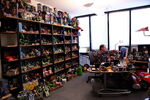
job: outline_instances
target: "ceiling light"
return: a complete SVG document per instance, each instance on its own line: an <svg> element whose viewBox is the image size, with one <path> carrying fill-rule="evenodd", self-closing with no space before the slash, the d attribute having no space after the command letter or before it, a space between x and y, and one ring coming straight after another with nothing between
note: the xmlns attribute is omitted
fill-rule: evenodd
<svg viewBox="0 0 150 100"><path fill-rule="evenodd" d="M82 6L86 7L91 7L94 3L92 1L91 3L87 3Z"/></svg>

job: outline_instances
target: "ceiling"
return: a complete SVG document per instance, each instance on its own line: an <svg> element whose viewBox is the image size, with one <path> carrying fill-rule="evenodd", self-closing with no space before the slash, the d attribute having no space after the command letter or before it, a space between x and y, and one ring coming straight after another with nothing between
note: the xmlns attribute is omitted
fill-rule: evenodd
<svg viewBox="0 0 150 100"><path fill-rule="evenodd" d="M148 5L150 4L150 0L35 0L38 1L44 4L49 5L50 5L57 8L62 10L65 11L69 12L71 15L75 16L88 14L95 13L97 14L98 13L110 10L112 10L126 8L139 6ZM88 7L82 6L88 3L92 3L94 4L90 7Z"/></svg>

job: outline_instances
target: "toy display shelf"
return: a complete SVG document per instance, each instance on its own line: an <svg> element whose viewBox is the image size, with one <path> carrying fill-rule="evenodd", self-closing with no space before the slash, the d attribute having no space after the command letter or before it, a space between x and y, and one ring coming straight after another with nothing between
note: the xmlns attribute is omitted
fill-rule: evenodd
<svg viewBox="0 0 150 100"><path fill-rule="evenodd" d="M19 65L19 74L15 76L9 77L5 77L5 73L3 71L2 74L3 74L2 76L9 80L17 77L22 80L23 74L34 73L38 71L41 74L43 82L44 82L45 77L43 75L43 69L46 68L52 68L52 74L47 77L55 75L60 72L65 74L67 69L74 67L74 65L79 65L79 50L74 50L72 49L73 45L78 45L79 48L79 38L77 43L73 43L73 38L76 37L78 38L78 35L71 34L67 35L63 34L54 34L54 29L57 28L61 31L69 30L72 32L79 32L76 29L69 26L57 25L46 23L30 20L23 19L15 17L6 16L1 18L0 17L0 21L3 23L7 22L7 18L10 21L14 21L16 25L16 31L1 30L0 34L10 35L8 34L16 34L17 36L16 41L17 39L17 44L15 45L3 45L0 40L0 48L1 58L4 58L4 56L2 53L2 52L6 52L5 49L1 49L4 48L9 49L12 53L12 47L17 53L17 59L16 59L12 61L6 61L2 60L1 67L2 65L2 72L5 66L3 65L10 63L10 65L16 63ZM49 54L51 62L48 63L50 64L42 64L42 60L46 58L48 60L47 56L35 56L26 58L20 58L21 50L22 49L28 50L28 48L40 48L38 49L41 53L41 55L43 55L42 53L42 49L45 48L51 48L51 53ZM38 35L39 35L39 39L38 43L30 44L26 44L24 45L20 44L19 39L20 41L20 34L31 35L31 36ZM36 60L37 58L40 63L40 65L30 70L24 71L21 70L21 64L23 61L27 61ZM17 25L21 22L22 23L30 23L34 25L36 24L38 30L35 32L30 31L28 32L19 32L19 25ZM51 32L49 33L41 33L42 25L51 29ZM66 53L65 46L69 46L71 50L69 51L71 55L69 58L66 58ZM51 43L42 43L42 37L51 38ZM56 64L64 64L64 66L62 69L55 71L55 68L54 68ZM18 85L17 90L23 90L23 81L21 80L18 82L19 86ZM59 43L54 42L53 37L55 37L62 38L61 43L57 42ZM57 61L57 59L55 62L55 56L59 56L60 54L64 60ZM63 52L56 52L55 53L54 48L60 48L58 47L62 47ZM67 68L65 68L65 63L69 62L67 61L71 62L71 66L70 66ZM70 39L67 40L72 41L69 43L65 43L65 37ZM78 56L72 56L72 52L74 52L78 53ZM11 91L16 90L15 86L14 89L10 88ZM60 86L53 89L52 90L62 87L63 86ZM78 61L77 63L73 63L74 60ZM4 19L6 20L3 20Z"/></svg>
<svg viewBox="0 0 150 100"><path fill-rule="evenodd" d="M40 46L40 44L36 44L32 45L20 45L20 47L29 47Z"/></svg>
<svg viewBox="0 0 150 100"><path fill-rule="evenodd" d="M16 31L2 31L0 34L16 34Z"/></svg>
<svg viewBox="0 0 150 100"><path fill-rule="evenodd" d="M54 26L57 27L67 28L72 29L76 29L70 26L68 26L57 24L52 24L43 22L35 21L27 19L24 19L12 16L3 16L5 17L1 17L1 19L12 19L17 20L23 22L29 22L41 24Z"/></svg>

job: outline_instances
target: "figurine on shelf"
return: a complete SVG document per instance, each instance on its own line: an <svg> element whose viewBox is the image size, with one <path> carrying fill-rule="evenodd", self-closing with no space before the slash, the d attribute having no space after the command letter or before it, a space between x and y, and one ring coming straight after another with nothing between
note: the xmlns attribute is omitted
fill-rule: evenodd
<svg viewBox="0 0 150 100"><path fill-rule="evenodd" d="M36 56L41 56L41 52L37 49L35 49L35 52Z"/></svg>
<svg viewBox="0 0 150 100"><path fill-rule="evenodd" d="M49 88L45 85L43 88L44 92L44 94L46 97L50 96Z"/></svg>
<svg viewBox="0 0 150 100"><path fill-rule="evenodd" d="M63 13L62 11L58 11L57 13L58 17L57 15L57 20L58 24L61 24L59 25L63 24L63 18L62 20L63 16L62 12Z"/></svg>
<svg viewBox="0 0 150 100"><path fill-rule="evenodd" d="M50 23L53 24L54 22L54 13L52 12L52 8L49 8L50 14Z"/></svg>
<svg viewBox="0 0 150 100"><path fill-rule="evenodd" d="M33 50L29 53L29 57L30 55L31 57L35 56L35 51L34 53L35 49L31 49Z"/></svg>
<svg viewBox="0 0 150 100"><path fill-rule="evenodd" d="M58 17L57 13L57 9L55 8L53 9L53 13L54 17L53 15L54 22L52 23L57 24L58 23L57 18Z"/></svg>
<svg viewBox="0 0 150 100"><path fill-rule="evenodd" d="M24 4L25 3L21 0L18 0L18 16L19 18L23 18L24 16L25 9Z"/></svg>
<svg viewBox="0 0 150 100"><path fill-rule="evenodd" d="M24 52L20 51L20 57L21 59L26 57Z"/></svg>
<svg viewBox="0 0 150 100"><path fill-rule="evenodd" d="M11 10L11 15L13 16L17 16L15 17L19 16L17 14L17 1L15 0L11 0L11 8L10 6Z"/></svg>
<svg viewBox="0 0 150 100"><path fill-rule="evenodd" d="M4 5L4 0L0 0L0 16L3 16L4 14L4 7L5 3Z"/></svg>
<svg viewBox="0 0 150 100"><path fill-rule="evenodd" d="M48 70L49 74L52 74L52 68L48 68L50 69Z"/></svg>
<svg viewBox="0 0 150 100"><path fill-rule="evenodd" d="M6 16L11 16L10 1L8 0L5 1L4 14Z"/></svg>
<svg viewBox="0 0 150 100"><path fill-rule="evenodd" d="M72 24L71 22L72 25L75 29L83 31L84 30L80 27L79 26L79 20L76 20L78 19L74 17L73 19L72 17Z"/></svg>
<svg viewBox="0 0 150 100"><path fill-rule="evenodd" d="M37 5L37 9L38 13L42 11L42 6L39 2Z"/></svg>

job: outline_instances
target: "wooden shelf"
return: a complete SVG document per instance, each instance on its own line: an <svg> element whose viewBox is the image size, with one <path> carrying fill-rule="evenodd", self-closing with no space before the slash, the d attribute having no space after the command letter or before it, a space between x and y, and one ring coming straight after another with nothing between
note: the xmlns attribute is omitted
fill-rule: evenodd
<svg viewBox="0 0 150 100"><path fill-rule="evenodd" d="M19 33L24 34L35 35L39 35L39 33L35 32L21 32Z"/></svg>
<svg viewBox="0 0 150 100"><path fill-rule="evenodd" d="M15 59L11 61L4 61L7 62L14 62L19 60L20 59Z"/></svg>
<svg viewBox="0 0 150 100"><path fill-rule="evenodd" d="M77 30L71 26L68 26L56 24L52 24L44 22L36 21L31 20L27 19L20 18L13 16L3 16L5 17L1 17L3 18L16 19L14 20L24 21L36 23L42 24L55 26L58 27L62 27L67 28L74 29Z"/></svg>
<svg viewBox="0 0 150 100"><path fill-rule="evenodd" d="M56 54L63 54L65 52L56 52L58 53L53 53Z"/></svg>
<svg viewBox="0 0 150 100"><path fill-rule="evenodd" d="M22 73L25 73L36 70L41 68L39 65L38 67L34 67L33 69L25 71L22 71Z"/></svg>
<svg viewBox="0 0 150 100"><path fill-rule="evenodd" d="M35 23L41 23L38 21L34 21L32 20L19 18L19 21L25 21Z"/></svg>
<svg viewBox="0 0 150 100"><path fill-rule="evenodd" d="M63 60L59 61L53 63L55 64L60 63L65 61Z"/></svg>
<svg viewBox="0 0 150 100"><path fill-rule="evenodd" d="M59 71L53 72L56 73L60 72L64 70L64 68L60 69Z"/></svg>
<svg viewBox="0 0 150 100"><path fill-rule="evenodd" d="M9 48L18 47L17 45L2 45L1 47Z"/></svg>
<svg viewBox="0 0 150 100"><path fill-rule="evenodd" d="M64 43L60 43L56 44L56 43L53 45L64 45Z"/></svg>
<svg viewBox="0 0 150 100"><path fill-rule="evenodd" d="M6 100L13 95L9 93L9 94L6 95L1 98L0 99L1 100Z"/></svg>
<svg viewBox="0 0 150 100"><path fill-rule="evenodd" d="M77 43L71 43L74 44L79 44Z"/></svg>
<svg viewBox="0 0 150 100"><path fill-rule="evenodd" d="M20 47L29 47L36 46L40 46L40 44L36 44L38 45L20 45Z"/></svg>
<svg viewBox="0 0 150 100"><path fill-rule="evenodd" d="M40 44L44 46L52 45L52 43L48 43L44 44Z"/></svg>
<svg viewBox="0 0 150 100"><path fill-rule="evenodd" d="M46 33L41 33L41 35L45 35L52 36L52 34Z"/></svg>
<svg viewBox="0 0 150 100"><path fill-rule="evenodd" d="M18 87L12 87L14 88L10 88L10 92L11 91L18 89Z"/></svg>
<svg viewBox="0 0 150 100"><path fill-rule="evenodd" d="M72 59L80 58L78 57L80 56L76 56L72 57Z"/></svg>
<svg viewBox="0 0 150 100"><path fill-rule="evenodd" d="M2 34L16 34L16 31L3 31L5 32L0 32Z"/></svg>
<svg viewBox="0 0 150 100"><path fill-rule="evenodd" d="M33 57L28 57L19 59L21 60L25 60L37 58L42 56L35 56Z"/></svg>
<svg viewBox="0 0 150 100"><path fill-rule="evenodd" d="M76 51L80 51L78 50L72 50L73 52Z"/></svg>
<svg viewBox="0 0 150 100"><path fill-rule="evenodd" d="M1 17L4 18L14 19L16 19L14 20L21 19L15 16L3 16L5 17Z"/></svg>
<svg viewBox="0 0 150 100"><path fill-rule="evenodd" d="M63 36L63 34L53 34L53 36Z"/></svg>
<svg viewBox="0 0 150 100"><path fill-rule="evenodd" d="M71 43L65 43L65 45L71 45Z"/></svg>
<svg viewBox="0 0 150 100"><path fill-rule="evenodd" d="M49 64L44 65L41 67L47 67L51 65L53 65L53 63L51 63Z"/></svg>
<svg viewBox="0 0 150 100"><path fill-rule="evenodd" d="M65 35L63 36L69 37L72 35Z"/></svg>
<svg viewBox="0 0 150 100"><path fill-rule="evenodd" d="M64 59L67 61L73 59L71 58L66 58L68 59Z"/></svg>
<svg viewBox="0 0 150 100"><path fill-rule="evenodd" d="M78 35L71 35L74 37L80 36Z"/></svg>

